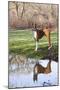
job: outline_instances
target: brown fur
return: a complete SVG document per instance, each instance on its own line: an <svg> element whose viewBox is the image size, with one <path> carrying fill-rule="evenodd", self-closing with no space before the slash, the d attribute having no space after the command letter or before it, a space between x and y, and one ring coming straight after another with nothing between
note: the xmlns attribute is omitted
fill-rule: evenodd
<svg viewBox="0 0 60 90"><path fill-rule="evenodd" d="M37 41L39 41L39 39L40 39L45 35L48 41L48 46L51 47L51 43L50 34L50 29L48 28L44 28L43 30L35 29L35 31L37 34L36 38L33 38Z"/></svg>
<svg viewBox="0 0 60 90"><path fill-rule="evenodd" d="M39 29L35 23L34 25L34 30L37 34L36 38L35 39L36 41L40 41L38 40L40 39L45 35L48 41L48 46L51 47L51 42L50 35L51 27L47 25L48 26L44 26L40 28Z"/></svg>
<svg viewBox="0 0 60 90"><path fill-rule="evenodd" d="M36 39L38 42L40 38L41 39L44 35L44 32L41 30L36 30L37 35Z"/></svg>
<svg viewBox="0 0 60 90"><path fill-rule="evenodd" d="M51 59L47 65L47 67L44 67L38 63L35 65L34 70L33 80L35 81L36 80L37 82L37 76L39 73L43 73L47 74L51 72Z"/></svg>

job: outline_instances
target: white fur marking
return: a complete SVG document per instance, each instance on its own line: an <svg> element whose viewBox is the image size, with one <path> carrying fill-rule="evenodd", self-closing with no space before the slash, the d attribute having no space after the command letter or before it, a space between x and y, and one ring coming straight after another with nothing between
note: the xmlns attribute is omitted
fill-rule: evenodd
<svg viewBox="0 0 60 90"><path fill-rule="evenodd" d="M37 37L37 32L35 31L33 31L34 36L35 40ZM36 46L35 51L37 51L38 47L38 42L36 41Z"/></svg>
<svg viewBox="0 0 60 90"><path fill-rule="evenodd" d="M34 31L34 37L36 40L37 35L36 31Z"/></svg>
<svg viewBox="0 0 60 90"><path fill-rule="evenodd" d="M35 51L37 51L38 47L38 42L36 40L36 46Z"/></svg>
<svg viewBox="0 0 60 90"><path fill-rule="evenodd" d="M47 50L49 50L53 47L51 46L47 48L49 49Z"/></svg>
<svg viewBox="0 0 60 90"><path fill-rule="evenodd" d="M36 75L38 72L37 71L37 67L35 67L35 71Z"/></svg>

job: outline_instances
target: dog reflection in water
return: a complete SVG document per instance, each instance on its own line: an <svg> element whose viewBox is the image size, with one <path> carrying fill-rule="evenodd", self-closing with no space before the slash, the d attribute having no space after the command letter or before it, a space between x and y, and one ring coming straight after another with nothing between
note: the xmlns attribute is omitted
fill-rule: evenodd
<svg viewBox="0 0 60 90"><path fill-rule="evenodd" d="M51 72L51 61L50 59L47 65L47 67L43 67L43 66L39 64L39 63L38 61L34 67L33 74L33 81L37 81L38 79L38 74L43 73L43 74L47 74Z"/></svg>

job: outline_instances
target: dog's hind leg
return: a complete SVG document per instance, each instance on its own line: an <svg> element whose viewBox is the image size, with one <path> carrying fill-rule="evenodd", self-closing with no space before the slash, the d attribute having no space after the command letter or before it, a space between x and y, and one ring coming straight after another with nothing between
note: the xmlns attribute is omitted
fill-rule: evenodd
<svg viewBox="0 0 60 90"><path fill-rule="evenodd" d="M44 29L43 31L47 38L48 42L49 45L48 50L52 47L51 42L50 34L50 30L48 29Z"/></svg>

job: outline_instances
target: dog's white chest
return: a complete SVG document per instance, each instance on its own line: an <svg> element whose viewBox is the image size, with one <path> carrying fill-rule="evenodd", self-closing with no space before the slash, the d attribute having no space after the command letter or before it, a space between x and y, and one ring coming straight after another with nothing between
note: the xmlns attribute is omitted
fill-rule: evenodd
<svg viewBox="0 0 60 90"><path fill-rule="evenodd" d="M36 39L37 35L36 31L33 31L34 35L34 39L35 37Z"/></svg>

